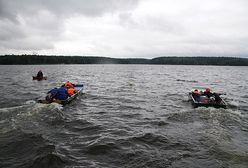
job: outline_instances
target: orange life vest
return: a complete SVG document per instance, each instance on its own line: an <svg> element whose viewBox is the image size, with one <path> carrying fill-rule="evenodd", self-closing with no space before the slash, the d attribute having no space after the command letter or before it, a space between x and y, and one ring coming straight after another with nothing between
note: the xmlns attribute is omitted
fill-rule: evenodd
<svg viewBox="0 0 248 168"><path fill-rule="evenodd" d="M71 96L75 93L75 89L73 88L68 88L67 91L69 95L70 96Z"/></svg>
<svg viewBox="0 0 248 168"><path fill-rule="evenodd" d="M68 81L64 83L64 87L74 87L72 83Z"/></svg>
<svg viewBox="0 0 248 168"><path fill-rule="evenodd" d="M200 91L198 90L194 90L194 92L193 93L197 95L200 95Z"/></svg>

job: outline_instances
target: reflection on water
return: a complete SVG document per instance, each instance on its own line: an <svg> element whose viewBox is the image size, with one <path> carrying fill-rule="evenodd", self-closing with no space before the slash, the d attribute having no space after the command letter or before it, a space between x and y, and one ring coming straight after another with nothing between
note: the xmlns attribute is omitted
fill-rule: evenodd
<svg viewBox="0 0 248 168"><path fill-rule="evenodd" d="M248 167L248 149L247 138L248 124L247 105L248 101L247 92L247 67L186 66L142 65L44 65L22 66L0 66L0 88L4 93L0 98L0 167L107 167L236 167ZM83 83L85 87L84 94L67 106L63 107L54 103L47 105L35 103L37 99L43 96L49 89L59 86L67 80L77 83ZM228 109L201 108L193 109L187 97L187 93L193 88L205 88L206 86L212 88L216 91L225 93L224 97L228 105ZM41 69L49 79L45 81L33 81L31 77Z"/></svg>

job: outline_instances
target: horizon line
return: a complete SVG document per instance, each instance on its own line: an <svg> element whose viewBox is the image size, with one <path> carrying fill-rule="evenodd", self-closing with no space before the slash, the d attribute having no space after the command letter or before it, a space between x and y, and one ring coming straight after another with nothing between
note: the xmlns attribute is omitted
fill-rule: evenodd
<svg viewBox="0 0 248 168"><path fill-rule="evenodd" d="M166 57L175 57L180 58L180 57L185 58L189 58L200 57L205 58L203 57L210 58L215 58L213 57L220 58L239 58L248 59L247 57L233 56L201 56L203 55L195 56L178 56L174 55L174 56L173 55L167 56L160 56L149 58L132 57L125 57L127 58L123 57L120 58L116 57L105 56L89 55L59 55L51 54L53 55L45 54L3 54L5 55L0 55L1 56L56 56L60 57L58 56L65 57L95 57L104 58L121 59L145 59L149 60L157 58Z"/></svg>

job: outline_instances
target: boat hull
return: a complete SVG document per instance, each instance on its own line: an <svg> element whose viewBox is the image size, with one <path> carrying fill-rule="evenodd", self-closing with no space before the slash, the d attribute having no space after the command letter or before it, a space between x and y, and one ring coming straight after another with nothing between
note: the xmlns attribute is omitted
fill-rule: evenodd
<svg viewBox="0 0 248 168"><path fill-rule="evenodd" d="M46 76L42 77L33 76L33 80L38 80L39 81L43 80L47 80L47 77Z"/></svg>
<svg viewBox="0 0 248 168"><path fill-rule="evenodd" d="M83 85L81 84L76 84L78 85L74 85L74 87L76 91L76 93L69 97L65 100L56 100L52 102L49 102L44 98L39 99L38 102L44 104L56 103L64 105L68 104L78 97L78 96L82 94L83 90Z"/></svg>
<svg viewBox="0 0 248 168"><path fill-rule="evenodd" d="M201 107L207 107L222 108L226 108L227 106L226 102L221 98L219 99L221 99L218 103L209 101L210 102L201 101L197 101L194 97L192 92L190 92L188 96L189 96L189 98L191 101L194 108Z"/></svg>

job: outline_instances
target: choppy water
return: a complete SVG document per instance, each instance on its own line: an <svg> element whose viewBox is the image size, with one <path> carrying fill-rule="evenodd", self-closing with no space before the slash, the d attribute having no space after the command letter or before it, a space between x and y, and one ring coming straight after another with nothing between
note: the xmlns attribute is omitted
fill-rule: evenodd
<svg viewBox="0 0 248 168"><path fill-rule="evenodd" d="M205 167L218 168L222 167L239 168L248 168L248 67L185 66L133 65L46 65L24 66L4 66L0 65L0 88L2 92L0 99L0 168L47 167L85 167L89 168L94 167L113 168L117 167L134 168L183 167L188 168ZM45 94L49 89L59 85L68 79L76 83L83 83L85 87L84 94L76 100L64 108L57 104L46 105L35 103L37 99ZM187 94L193 87L211 87L216 91L225 93L224 98L229 105L227 109L201 108L193 109L188 99ZM48 81L33 81L31 77L41 68L44 74L48 76Z"/></svg>

